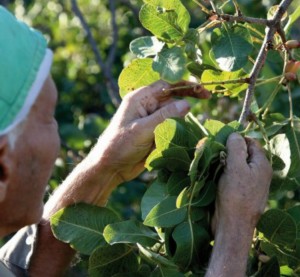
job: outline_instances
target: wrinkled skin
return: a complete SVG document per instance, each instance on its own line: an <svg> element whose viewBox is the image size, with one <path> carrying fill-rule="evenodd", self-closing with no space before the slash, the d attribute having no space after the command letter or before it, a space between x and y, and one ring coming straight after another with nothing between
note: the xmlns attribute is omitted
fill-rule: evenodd
<svg viewBox="0 0 300 277"><path fill-rule="evenodd" d="M248 254L250 248L255 227L259 219L265 208L272 176L272 169L263 151L256 141L242 138L239 134L233 133L229 138L227 142L227 156L225 169L219 181L215 213L213 220L212 228L215 235L215 241L212 255L209 266L205 277L244 277L246 273L246 269Z"/></svg>

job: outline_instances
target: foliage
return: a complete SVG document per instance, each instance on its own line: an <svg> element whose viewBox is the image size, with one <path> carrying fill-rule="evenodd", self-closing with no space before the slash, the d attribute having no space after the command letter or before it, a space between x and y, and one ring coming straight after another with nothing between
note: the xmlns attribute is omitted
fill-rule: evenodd
<svg viewBox="0 0 300 277"><path fill-rule="evenodd" d="M135 9L142 6L142 1L116 1L116 11L119 39L114 41L111 25L107 23L111 18L109 1L78 1L90 27L103 60L108 59L109 49L116 44L118 49L111 71L113 76L118 77L124 65L126 67L118 79L122 96L134 89L162 78L172 83L182 79L195 78L215 94L210 101L191 101L193 114L203 122L207 118L214 118L226 123L236 120L240 113L241 103L248 85L247 81L264 37L264 26L250 23L221 21L215 16L205 15L194 1L169 1L165 0L145 1L140 14L141 23L151 34L140 27ZM175 133L165 133L167 140L172 140L174 134L180 139L175 147L158 142L159 148L148 159L148 168L158 168L159 175L146 192L141 202L141 216L151 227L140 223L139 200L148 186L145 173L138 179L117 189L108 205L130 221L123 223L106 209L99 210L99 215L106 214L111 220L111 225L104 229L106 224L96 215L87 216L87 224L96 227L99 234L99 244L95 243L89 265L91 275L120 276L182 276L190 256L179 254L193 251L191 239L194 235L200 245L202 237L205 245L212 239L208 225L214 194L207 189L216 190L209 182L198 183L197 190L213 197L196 207L192 205L192 212L188 213L189 190L200 175L209 180L215 176L206 174L212 170L208 166L204 173L196 167L203 162L204 156L193 154L199 138L204 138L202 144L219 143L225 145L226 136L215 136L223 123L209 120L199 129L193 122L173 119L164 123ZM270 276L278 276L279 272L287 276L296 276L299 263L298 213L296 204L299 200L299 123L299 109L295 109L295 102L300 98L300 90L296 83L278 84L283 74L283 68L286 63L279 34L274 34L273 49L268 51L266 61L255 87L255 98L252 102L252 110L256 115L257 122L252 122L247 131L248 135L265 141L266 148L273 153L273 167L275 171L268 206L271 210L262 217L255 246L250 254L249 275L266 276L264 272L273 272ZM86 154L93 143L106 126L115 109L109 96L103 69L98 65L79 20L72 12L70 3L66 1L19 0L15 1L4 1L16 15L42 31L46 35L55 54L55 58L52 73L60 93L56 116L59 123L63 145L49 188L49 193L64 179L67 174ZM265 18L268 10L279 1L238 1L242 14ZM288 12L288 17L282 22L287 38L300 39L297 24L299 20L299 8L295 2ZM76 241L77 228L71 230L61 219L68 214L67 210L56 216L57 228L66 228L68 236ZM214 1L218 13L235 14L233 2ZM156 215L167 208L172 210L175 206L174 215L161 221ZM261 266L258 271L258 262L262 255L275 256ZM107 263L119 271L110 272L103 264L116 259L117 263ZM299 49L291 50L292 59L300 60ZM192 217L193 221L199 228L189 227L188 216ZM78 232L80 243L90 235ZM114 246L109 246L103 241L103 229L107 232L104 236ZM124 238L121 233L126 230L135 235ZM210 252L203 251L206 257L200 257L204 265ZM289 94L294 112L290 116ZM195 268L190 269L201 276L200 267ZM180 131L189 131L189 135L180 137ZM91 208L79 205L83 213ZM174 160L174 152L179 159L180 167ZM168 223L167 228L154 225ZM157 128L156 134L162 131L163 125ZM137 78L141 73L148 78ZM217 167L219 154L215 158ZM108 254L103 257L102 249ZM129 43L131 52L127 52ZM229 125L229 129L238 127ZM170 222L176 218L179 222ZM217 126L214 131L210 126ZM77 218L66 218L71 221ZM164 236L172 239L165 240Z"/></svg>
<svg viewBox="0 0 300 277"><path fill-rule="evenodd" d="M191 276L203 276L208 261L213 238L210 229L210 219L212 215L217 186L217 181L226 157L226 141L229 134L236 131L264 140L274 169L274 176L272 181L270 199L281 199L286 191L297 190L300 182L299 170L300 166L300 130L299 119L293 114L292 90L296 86L285 77L284 67L289 59L298 57L297 50L292 52L284 49L282 42L284 38L276 33L273 39L273 50L269 52L266 63L277 62L277 68L263 67L260 79L256 80L257 93L251 105L253 121L245 129L237 122L225 124L215 120L207 120L203 126L190 114L184 119L168 119L155 129L155 142L156 148L149 156L146 162L146 169L157 171L157 177L143 196L141 203L141 216L143 221L135 220L122 221L111 217L112 223L97 229L111 246L99 244L95 245L90 258L89 271L91 276L124 276L128 274L132 276ZM252 68L251 61L255 61L263 34L257 24L226 22L213 15L207 23L195 28L190 28L191 18L188 11L180 1L157 0L145 2L140 11L140 22L155 36L143 36L132 41L129 49L139 59L134 59L122 72L119 79L121 97L131 91L160 79L173 83L192 77L220 97L224 95L241 99L248 86ZM261 276L287 274L296 276L300 265L298 229L300 212L297 206L286 209L269 209L262 217L257 227L258 233L250 258L249 275ZM278 113L269 113L275 97L282 88L287 88L290 102L290 118ZM300 14L296 9L284 26L288 35ZM200 42L202 38L207 32L211 35L209 52ZM53 218L69 213L78 206L66 208ZM266 96L260 96L260 87L270 87ZM272 257L263 263L257 263L263 254ZM230 3L217 6L221 13L229 7ZM53 224L53 231L62 240L62 236ZM64 229L63 222L57 220L58 227ZM78 221L74 218L68 218L71 224ZM72 244L79 252L81 247ZM83 211L90 208L82 206ZM78 237L83 237L79 231Z"/></svg>

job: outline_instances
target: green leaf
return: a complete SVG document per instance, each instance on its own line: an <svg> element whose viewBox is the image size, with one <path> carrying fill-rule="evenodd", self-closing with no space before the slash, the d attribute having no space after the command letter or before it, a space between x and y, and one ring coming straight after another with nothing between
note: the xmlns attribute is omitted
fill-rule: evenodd
<svg viewBox="0 0 300 277"><path fill-rule="evenodd" d="M261 218L257 226L258 231L262 232L267 239L271 242L275 244L282 245L294 245L297 235L297 229L296 224L292 217L288 213L278 209L271 209L264 213Z"/></svg>
<svg viewBox="0 0 300 277"><path fill-rule="evenodd" d="M160 78L159 74L152 69L152 64L153 60L149 58L139 59L134 60L125 68L124 68L119 77L118 83L119 83L121 97L123 97L128 93L137 89L151 84L159 80Z"/></svg>
<svg viewBox="0 0 300 277"><path fill-rule="evenodd" d="M186 268L190 265L192 261L198 254L203 249L203 245L209 243L210 239L209 235L206 230L197 224L193 224L189 222L184 222L179 225L175 227L172 236L176 244L176 249L175 253L173 257L174 262L184 268Z"/></svg>
<svg viewBox="0 0 300 277"><path fill-rule="evenodd" d="M103 235L105 239L109 244L122 243L139 243L145 246L152 246L159 241L157 234L137 220L126 220L128 221L119 222L107 225L104 230Z"/></svg>
<svg viewBox="0 0 300 277"><path fill-rule="evenodd" d="M170 148L162 151L160 151L156 149L150 154L146 161L145 166L148 170L165 168L171 171L184 170L188 171L190 164L191 160L186 150L185 150L181 148Z"/></svg>
<svg viewBox="0 0 300 277"><path fill-rule="evenodd" d="M235 71L240 69L245 66L248 60L248 56L251 54L253 46L251 40L251 36L247 28L239 24L230 27L227 25L223 24L223 27L214 29L211 39L212 47L211 53L212 53L220 68L225 71Z"/></svg>
<svg viewBox="0 0 300 277"><path fill-rule="evenodd" d="M176 196L186 187L190 185L190 180L186 173L181 171L179 172L173 172L167 182L167 186L168 194L172 196Z"/></svg>
<svg viewBox="0 0 300 277"><path fill-rule="evenodd" d="M184 53L182 49L178 47L174 47L170 48L164 48L154 59L152 67L154 71L158 72L160 75L161 79L165 80L167 82L172 83L176 83L182 80L183 76L184 76L185 70L186 59Z"/></svg>
<svg viewBox="0 0 300 277"><path fill-rule="evenodd" d="M204 126L208 132L210 136L214 137L216 142L217 142L223 145L226 145L227 139L231 133L239 131L240 124L236 121L234 121L226 125L225 124L221 122L216 120L209 119L205 121ZM220 148L220 152L222 150L226 150Z"/></svg>
<svg viewBox="0 0 300 277"><path fill-rule="evenodd" d="M293 270L287 266L281 266L280 269L280 273L281 275L279 276L293 276Z"/></svg>
<svg viewBox="0 0 300 277"><path fill-rule="evenodd" d="M155 37L146 36L144 37L140 37L134 40L130 43L130 50L133 54L137 55L138 58L145 58L150 56L154 56L161 51L165 43L160 41Z"/></svg>
<svg viewBox="0 0 300 277"><path fill-rule="evenodd" d="M115 274L123 272L134 272L138 270L138 263L137 258L133 251L133 249L125 245L121 244L114 245L109 245L97 248L90 257L89 262L89 277L103 277L112 276Z"/></svg>
<svg viewBox="0 0 300 277"><path fill-rule="evenodd" d="M208 205L213 202L216 196L217 188L216 183L215 183L212 181L208 181L200 192L198 196L194 200L192 203L193 206L199 207L203 207Z"/></svg>
<svg viewBox="0 0 300 277"><path fill-rule="evenodd" d="M284 26L284 30L287 36L289 36L291 31L291 29L295 23L300 17L300 6L298 6L294 12L289 16L289 19L285 27Z"/></svg>
<svg viewBox="0 0 300 277"><path fill-rule="evenodd" d="M179 0L143 0L146 4L141 8L140 15L140 20L143 26L150 31L156 36L160 38L164 39L168 41L177 41L181 39L187 31L190 21L190 15L186 9Z"/></svg>
<svg viewBox="0 0 300 277"><path fill-rule="evenodd" d="M248 76L241 68L241 70L230 72L222 71L222 72L214 70L205 70L202 75L201 78L201 82L203 83L216 82L222 82L230 80L238 80L249 77ZM212 91L222 88L227 90L227 94L231 97L236 97L243 91L247 89L248 85L247 83L231 83L227 84L225 83L223 84L219 84L205 85L205 88Z"/></svg>
<svg viewBox="0 0 300 277"><path fill-rule="evenodd" d="M179 120L175 119L166 119L163 123L159 124L155 129L154 133L155 137L155 144L157 149L160 150L165 150L172 147L173 148L180 148L187 149L189 145L189 140L185 126Z"/></svg>
<svg viewBox="0 0 300 277"><path fill-rule="evenodd" d="M144 220L153 207L159 203L165 198L167 193L165 184L162 183L157 181L154 181L145 193L141 201L141 207L142 219Z"/></svg>
<svg viewBox="0 0 300 277"><path fill-rule="evenodd" d="M106 225L119 221L118 215L106 208L93 206L87 204L81 203L60 210L52 216L50 221L52 230L55 237L62 241L71 245L71 247L83 254L90 255L95 248L102 245L105 245L106 243L103 237L103 230Z"/></svg>
<svg viewBox="0 0 300 277"><path fill-rule="evenodd" d="M276 257L272 257L267 263L263 264L263 265L261 268L253 277L280 277L280 270L278 261Z"/></svg>
<svg viewBox="0 0 300 277"><path fill-rule="evenodd" d="M144 222L145 225L155 227L171 227L177 224L178 224L184 220L186 216L186 208L182 208L178 209L176 207L176 196L172 196L165 199L154 207L149 213L146 218Z"/></svg>

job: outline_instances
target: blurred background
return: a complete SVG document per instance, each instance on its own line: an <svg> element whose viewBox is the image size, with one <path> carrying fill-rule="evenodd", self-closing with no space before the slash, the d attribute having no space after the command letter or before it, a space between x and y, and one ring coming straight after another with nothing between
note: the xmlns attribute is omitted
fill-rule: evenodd
<svg viewBox="0 0 300 277"><path fill-rule="evenodd" d="M108 124L120 100L118 93L117 79L121 71L134 57L129 51L129 44L133 39L145 35L151 35L139 24L138 15L143 0L80 0L76 1L28 0L0 0L0 4L6 7L19 18L40 31L45 35L54 54L54 60L52 68L52 75L58 88L59 98L56 114L60 132L62 148L49 184L46 199L57 186L64 180L67 175L85 156ZM139 205L141 198L153 176L146 172L135 180L122 185L115 190L110 199L108 206L118 212L124 219L140 217ZM202 121L208 118L214 118L226 122L238 119L241 108L241 99L221 98L214 95L211 100L201 102L190 99L192 106L192 112ZM279 2L274 0L238 0L241 10L245 15L265 18L269 8ZM264 76L269 77L281 74L282 66L282 61L275 51L270 52L264 72ZM192 0L182 1L190 12L192 18L191 27L197 27L206 20L206 16ZM285 115L289 116L289 106L287 93L283 90L277 97L273 104L272 109ZM257 88L257 100L260 105L274 89L273 83ZM299 194L295 192L286 193L275 201L282 201L281 206L299 200ZM85 269L86 257L80 257L81 261L73 270L70 276L86 276ZM293 96L295 112L299 117L300 87L295 85L293 89ZM210 47L209 38L211 33L205 32L201 35L202 49L203 53L209 51ZM299 27L292 29L292 38L300 39ZM226 5L226 13L234 13L232 5ZM291 11L295 10L298 1L294 1ZM257 42L254 49L258 51L260 46ZM297 56L300 61L300 51Z"/></svg>

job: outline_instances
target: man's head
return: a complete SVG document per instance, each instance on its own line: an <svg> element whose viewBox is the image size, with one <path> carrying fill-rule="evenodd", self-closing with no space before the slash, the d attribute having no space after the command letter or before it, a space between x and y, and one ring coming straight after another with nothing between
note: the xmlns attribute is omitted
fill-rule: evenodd
<svg viewBox="0 0 300 277"><path fill-rule="evenodd" d="M42 35L17 20L4 9L0 7L0 132L0 236L15 230L25 225L39 221L42 211L42 201L46 185L51 173L54 162L58 152L59 142L57 127L54 115L57 93L54 83L49 74L52 60L52 53L47 48L46 42Z"/></svg>

